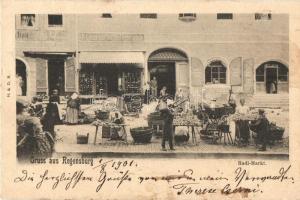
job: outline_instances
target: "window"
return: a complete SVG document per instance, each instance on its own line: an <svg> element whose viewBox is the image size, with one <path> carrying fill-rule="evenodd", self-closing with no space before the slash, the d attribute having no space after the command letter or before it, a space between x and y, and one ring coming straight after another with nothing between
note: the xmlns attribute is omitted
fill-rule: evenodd
<svg viewBox="0 0 300 200"><path fill-rule="evenodd" d="M48 15L48 26L51 27L62 26L63 24L63 16L61 15Z"/></svg>
<svg viewBox="0 0 300 200"><path fill-rule="evenodd" d="M286 67L282 65L281 64L278 68L278 81L281 82L287 82L288 80L288 71L287 67Z"/></svg>
<svg viewBox="0 0 300 200"><path fill-rule="evenodd" d="M265 75L264 74L265 69L264 65L261 66L256 69L256 81L259 82L264 82Z"/></svg>
<svg viewBox="0 0 300 200"><path fill-rule="evenodd" d="M226 84L226 68L222 63L221 61L213 61L206 67L205 72L205 83L218 84L218 83L225 84Z"/></svg>
<svg viewBox="0 0 300 200"><path fill-rule="evenodd" d="M179 20L183 21L188 22L196 20L196 13L180 13L179 16Z"/></svg>
<svg viewBox="0 0 300 200"><path fill-rule="evenodd" d="M276 80L278 80L278 82L288 82L288 68L284 65L278 62L276 62L270 61L272 62L265 63L259 66L256 70L256 82L265 82L266 78L265 69L268 67L277 68L278 72L277 73Z"/></svg>
<svg viewBox="0 0 300 200"><path fill-rule="evenodd" d="M109 13L103 13L102 16L102 18L112 18L112 15Z"/></svg>
<svg viewBox="0 0 300 200"><path fill-rule="evenodd" d="M255 13L255 20L271 20L272 18L272 17L271 13Z"/></svg>
<svg viewBox="0 0 300 200"><path fill-rule="evenodd" d="M34 27L35 25L36 20L35 18L35 14L21 14L21 26L24 27Z"/></svg>
<svg viewBox="0 0 300 200"><path fill-rule="evenodd" d="M233 14L231 13L217 13L217 19L220 20L232 20L233 18Z"/></svg>
<svg viewBox="0 0 300 200"><path fill-rule="evenodd" d="M157 18L157 14L155 13L141 13L140 16L140 18L155 19Z"/></svg>

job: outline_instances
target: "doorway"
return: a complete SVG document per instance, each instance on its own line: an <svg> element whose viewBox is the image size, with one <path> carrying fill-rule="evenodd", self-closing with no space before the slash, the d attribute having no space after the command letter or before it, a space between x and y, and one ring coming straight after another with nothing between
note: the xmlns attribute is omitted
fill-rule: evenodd
<svg viewBox="0 0 300 200"><path fill-rule="evenodd" d="M26 65L22 61L17 59L16 62L16 81L17 81L16 85L17 95L20 96L26 96L27 94L27 80Z"/></svg>
<svg viewBox="0 0 300 200"><path fill-rule="evenodd" d="M266 92L269 94L276 94L277 92L277 86L278 80L277 82L278 72L278 68L276 67L267 67L266 70Z"/></svg>
<svg viewBox="0 0 300 200"><path fill-rule="evenodd" d="M256 93L277 94L284 93L288 93L289 91L289 76L288 67L285 65L279 62L275 61L269 61L260 65L256 70Z"/></svg>
<svg viewBox="0 0 300 200"><path fill-rule="evenodd" d="M178 86L186 86L188 81L188 68L183 67L182 63L185 63L184 66L187 66L188 60L186 53L180 50L172 48L163 48L155 51L151 53L148 59L148 68L150 81L155 77L157 80L157 94L158 96L163 86L167 86L167 93L174 97Z"/></svg>
<svg viewBox="0 0 300 200"><path fill-rule="evenodd" d="M175 66L175 62L150 62L148 68L149 66L150 76L150 80L153 80L154 76L156 78L157 82L157 90L158 94L155 95L159 95L160 90L165 86L167 87L167 93L174 97L175 95L176 89L176 85Z"/></svg>
<svg viewBox="0 0 300 200"><path fill-rule="evenodd" d="M48 91L51 95L53 90L58 90L58 94L61 96L65 94L65 78L64 65L65 61L62 59L49 59L48 62Z"/></svg>

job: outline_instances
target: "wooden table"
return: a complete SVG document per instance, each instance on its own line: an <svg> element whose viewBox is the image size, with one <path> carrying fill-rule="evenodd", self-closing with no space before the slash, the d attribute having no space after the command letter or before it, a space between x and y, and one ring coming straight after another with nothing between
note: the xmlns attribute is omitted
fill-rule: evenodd
<svg viewBox="0 0 300 200"><path fill-rule="evenodd" d="M99 127L102 127L103 125L103 123L94 123L96 124L92 124L96 127L94 139L94 146L96 143L96 141ZM122 130L123 128L123 133L124 135L122 136L125 142L127 143L127 133L125 127L127 125L123 124L116 124L117 126L121 126ZM101 138L103 138L102 135Z"/></svg>
<svg viewBox="0 0 300 200"><path fill-rule="evenodd" d="M203 125L199 124L179 124L173 123L173 127L174 133L176 128L176 127L181 126L187 127L188 129L188 133L191 127L192 138L192 142L193 144L197 144L196 134L195 129L195 127L200 127Z"/></svg>

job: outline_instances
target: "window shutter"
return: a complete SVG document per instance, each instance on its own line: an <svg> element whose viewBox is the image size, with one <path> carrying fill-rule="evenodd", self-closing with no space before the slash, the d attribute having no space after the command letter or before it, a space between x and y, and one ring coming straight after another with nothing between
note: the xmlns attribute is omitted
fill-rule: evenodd
<svg viewBox="0 0 300 200"><path fill-rule="evenodd" d="M176 63L176 78L177 86L180 87L188 87L189 85L189 71L188 64L184 62L179 62L181 63Z"/></svg>
<svg viewBox="0 0 300 200"><path fill-rule="evenodd" d="M243 89L245 93L252 94L254 93L254 60L255 59L251 58L243 61Z"/></svg>
<svg viewBox="0 0 300 200"><path fill-rule="evenodd" d="M240 57L233 59L230 64L230 84L236 86L242 85L242 58Z"/></svg>
<svg viewBox="0 0 300 200"><path fill-rule="evenodd" d="M70 57L66 59L65 72L66 73L65 78L65 91L68 92L75 92L76 90L76 73L75 62L75 58L71 57Z"/></svg>
<svg viewBox="0 0 300 200"><path fill-rule="evenodd" d="M47 91L47 60L45 59L40 58L36 58L36 86L37 92L46 93Z"/></svg>
<svg viewBox="0 0 300 200"><path fill-rule="evenodd" d="M200 59L192 57L191 60L191 85L195 87L200 87L204 85L204 68L202 63Z"/></svg>

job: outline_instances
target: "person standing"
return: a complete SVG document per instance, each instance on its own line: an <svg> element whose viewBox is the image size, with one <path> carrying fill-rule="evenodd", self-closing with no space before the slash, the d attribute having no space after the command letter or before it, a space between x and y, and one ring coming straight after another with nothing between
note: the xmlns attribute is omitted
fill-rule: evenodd
<svg viewBox="0 0 300 200"><path fill-rule="evenodd" d="M154 78L150 81L151 93L151 95L154 95L152 96L157 97L157 82L156 77L152 77Z"/></svg>
<svg viewBox="0 0 300 200"><path fill-rule="evenodd" d="M170 150L175 151L174 146L173 139L174 141L173 125L173 121L174 115L172 111L167 107L167 99L161 99L160 102L160 104L165 104L165 106L159 106L161 107L160 111L161 117L162 117L164 121L163 130L163 136L161 145L163 151L166 151L166 147L165 145L166 141L168 141L170 149Z"/></svg>
<svg viewBox="0 0 300 200"><path fill-rule="evenodd" d="M249 121L247 120L237 120L236 123L236 132L237 136L239 136L243 145L247 145L249 142L250 133L249 126ZM249 107L245 105L245 99L241 98L243 99L240 99L240 104L236 109L237 114L241 115L245 115L249 113Z"/></svg>
<svg viewBox="0 0 300 200"><path fill-rule="evenodd" d="M150 83L148 82L144 84L144 104L149 104L150 89Z"/></svg>
<svg viewBox="0 0 300 200"><path fill-rule="evenodd" d="M22 88L23 86L23 81L22 77L18 74L16 74L16 90L17 96L22 96L23 94Z"/></svg>
<svg viewBox="0 0 300 200"><path fill-rule="evenodd" d="M257 131L258 141L260 145L259 149L257 150L262 151L266 151L266 146L268 142L269 132L269 122L265 115L265 111L263 109L259 109L259 117L257 121L251 124L251 126L255 126Z"/></svg>
<svg viewBox="0 0 300 200"><path fill-rule="evenodd" d="M78 117L80 110L80 101L77 93L76 92L72 94L70 99L67 102L66 120L66 123L69 124L77 124L78 122Z"/></svg>
<svg viewBox="0 0 300 200"><path fill-rule="evenodd" d="M51 111L53 112L53 119L55 124L61 124L61 119L59 110L58 105L59 103L60 105L60 100L58 92L58 90L53 90L52 94L49 98L49 103L50 104L46 105L51 107Z"/></svg>

